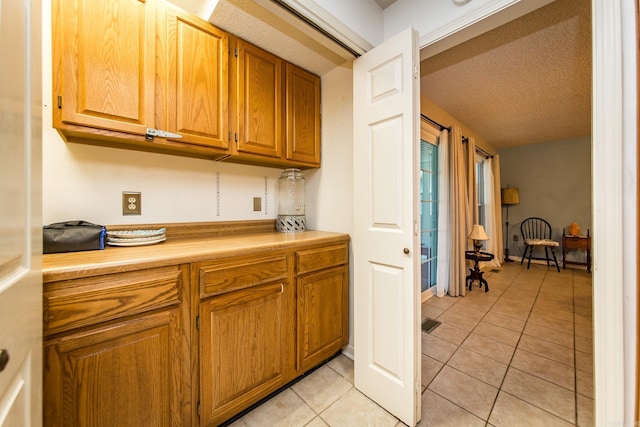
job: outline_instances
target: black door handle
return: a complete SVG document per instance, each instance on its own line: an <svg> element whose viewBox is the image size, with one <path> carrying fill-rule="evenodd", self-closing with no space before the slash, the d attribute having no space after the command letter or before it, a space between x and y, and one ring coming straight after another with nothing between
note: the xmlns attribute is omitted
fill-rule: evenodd
<svg viewBox="0 0 640 427"><path fill-rule="evenodd" d="M0 372L2 372L6 367L10 359L8 351L5 349L1 349L0 352Z"/></svg>

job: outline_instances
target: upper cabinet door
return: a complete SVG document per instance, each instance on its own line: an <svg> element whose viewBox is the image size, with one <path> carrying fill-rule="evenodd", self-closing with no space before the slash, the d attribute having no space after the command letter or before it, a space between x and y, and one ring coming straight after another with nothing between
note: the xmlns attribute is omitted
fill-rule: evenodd
<svg viewBox="0 0 640 427"><path fill-rule="evenodd" d="M286 159L292 161L308 163L316 166L320 166L320 78L292 64L286 63L286 123L287 127L286 150Z"/></svg>
<svg viewBox="0 0 640 427"><path fill-rule="evenodd" d="M148 126L153 127L154 111L156 6L154 0L107 0L103 1L85 0L57 0L52 2L54 74L53 83L54 111L54 126L66 123L144 135Z"/></svg>
<svg viewBox="0 0 640 427"><path fill-rule="evenodd" d="M166 24L159 23L158 40L166 41L166 48L159 46L158 64L159 82L167 82L157 87L157 127L183 136L176 141L218 148L227 149L229 145L228 126L228 34L206 22L175 8L169 6L165 9L159 8L159 17L166 10Z"/></svg>
<svg viewBox="0 0 640 427"><path fill-rule="evenodd" d="M283 122L283 60L238 38L237 47L237 59L235 70L235 97L237 144L237 151L247 153L280 158L282 154L282 143L284 135Z"/></svg>

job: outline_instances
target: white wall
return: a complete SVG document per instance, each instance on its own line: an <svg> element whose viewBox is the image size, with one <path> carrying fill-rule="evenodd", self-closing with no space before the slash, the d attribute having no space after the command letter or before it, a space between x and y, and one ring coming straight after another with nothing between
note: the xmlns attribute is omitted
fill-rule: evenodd
<svg viewBox="0 0 640 427"><path fill-rule="evenodd" d="M545 218L552 226L552 238L557 241L561 241L562 231L566 231L572 222L577 222L580 227L580 234L585 235L589 229L593 235L591 208L592 204L591 189L591 137L581 137L571 139L519 146L498 150L500 155L501 183L503 187L508 185L520 188L520 204L509 207L510 228L507 240L511 256L522 257L523 250L520 228L522 220L534 216ZM567 260L585 262L585 251L572 250L567 255ZM563 249L559 248L555 252L560 263ZM513 234L520 238L519 242L513 242ZM540 252L533 256L542 256Z"/></svg>
<svg viewBox="0 0 640 427"><path fill-rule="evenodd" d="M104 225L149 223L270 219L277 217L277 180L281 169L219 163L212 161L70 143L65 143L52 126L51 103L52 95L50 1L44 0L43 5L43 99L45 104L43 114L43 224L79 218ZM123 191L142 191L142 216L122 216L122 195ZM253 213L253 197L262 197L262 211Z"/></svg>
<svg viewBox="0 0 640 427"><path fill-rule="evenodd" d="M440 52L501 25L540 7L552 2L554 0L474 0L466 1L446 0L399 0L383 11L384 29L384 39L387 40L406 28L410 25L420 33L420 46L428 46L420 52L422 59Z"/></svg>
<svg viewBox="0 0 640 427"><path fill-rule="evenodd" d="M321 132L323 144L322 149L322 168L315 170L306 171L307 191L308 220L318 229L351 233L353 224L352 214L353 210L352 202L353 194L352 162L353 158L353 127L352 70L350 62L322 76L322 125Z"/></svg>
<svg viewBox="0 0 640 427"><path fill-rule="evenodd" d="M352 70L350 62L322 76L322 126L321 131L323 144L322 149L322 168L306 172L307 196L307 217L309 226L320 230L342 232L352 235L353 225L353 178L352 174L353 154L353 97ZM349 346L346 351L353 355L353 268L351 268L349 282ZM353 266L353 255L350 250L350 262Z"/></svg>
<svg viewBox="0 0 640 427"><path fill-rule="evenodd" d="M66 220L81 219L101 224L122 224L270 219L277 216L277 180L281 171L276 169L218 163L211 161L69 143L64 143L50 124L43 134L43 220L45 224ZM122 216L122 191L137 191L142 193L142 216ZM262 211L253 212L253 197L262 197Z"/></svg>
<svg viewBox="0 0 640 427"><path fill-rule="evenodd" d="M383 41L383 11L373 0L312 0L317 4L375 47Z"/></svg>

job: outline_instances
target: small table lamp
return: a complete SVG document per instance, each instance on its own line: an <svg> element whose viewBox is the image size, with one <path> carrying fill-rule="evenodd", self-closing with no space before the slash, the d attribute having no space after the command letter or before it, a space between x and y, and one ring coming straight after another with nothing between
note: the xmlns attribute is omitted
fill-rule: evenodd
<svg viewBox="0 0 640 427"><path fill-rule="evenodd" d="M474 247L476 254L479 253L482 246L482 241L490 240L486 233L483 226L478 224L474 224L471 232L467 238L474 240Z"/></svg>

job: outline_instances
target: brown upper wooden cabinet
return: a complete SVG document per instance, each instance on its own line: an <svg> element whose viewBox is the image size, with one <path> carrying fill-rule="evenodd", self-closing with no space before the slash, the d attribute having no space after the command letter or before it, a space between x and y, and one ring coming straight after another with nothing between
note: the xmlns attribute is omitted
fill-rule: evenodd
<svg viewBox="0 0 640 427"><path fill-rule="evenodd" d="M161 0L52 0L53 92L53 123L66 141L97 144L275 167L320 167L320 78L268 52L223 31L205 21Z"/></svg>
<svg viewBox="0 0 640 427"><path fill-rule="evenodd" d="M231 150L233 155L227 160L236 162L262 164L270 166L307 168L320 166L320 78L266 51L238 38L233 38L232 43L234 54L231 67L231 85L232 89L231 102L231 126L236 144Z"/></svg>
<svg viewBox="0 0 640 427"><path fill-rule="evenodd" d="M284 109L284 61L278 57L243 40L234 38L235 45L233 65L231 73L231 84L233 88L232 103L232 126L236 143L233 153L243 155L249 159L253 158L257 160L268 157L278 162L282 157L282 143L284 139L283 113Z"/></svg>
<svg viewBox="0 0 640 427"><path fill-rule="evenodd" d="M162 18L158 24L158 39L163 44L157 48L159 83L156 88L156 127L181 135L182 139L167 138L171 141L194 144L227 150L229 146L228 125L228 34L205 22L175 7L168 6L158 8L158 17Z"/></svg>
<svg viewBox="0 0 640 427"><path fill-rule="evenodd" d="M53 123L67 141L96 143L128 148L141 148L216 159L228 154L228 35L210 24L161 1L147 0L108 0L99 2L88 0L54 0L52 4L53 28ZM177 134L182 138L147 136L149 128Z"/></svg>
<svg viewBox="0 0 640 427"><path fill-rule="evenodd" d="M320 166L320 78L292 64L286 63L286 126L287 130L286 145L286 159L293 162L297 162L311 166Z"/></svg>
<svg viewBox="0 0 640 427"><path fill-rule="evenodd" d="M101 135L117 137L119 133L136 135L144 139L147 128L154 126L156 19L156 3L152 1L128 0L111 0L98 2L90 0L54 0L52 4L53 34L53 125L67 135L96 132Z"/></svg>

